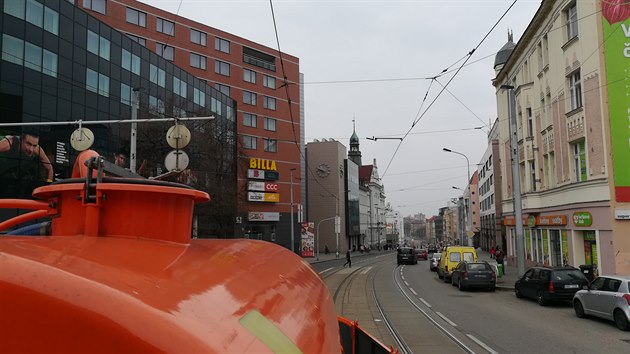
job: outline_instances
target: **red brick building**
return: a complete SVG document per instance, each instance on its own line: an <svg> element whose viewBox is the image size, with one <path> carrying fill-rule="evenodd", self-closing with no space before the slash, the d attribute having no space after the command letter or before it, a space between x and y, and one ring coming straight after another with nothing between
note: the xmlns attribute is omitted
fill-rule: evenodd
<svg viewBox="0 0 630 354"><path fill-rule="evenodd" d="M268 240L290 248L291 232L291 190L293 194L294 213L302 202L303 140L303 116L300 105L302 101L298 58L271 48L134 0L78 0L75 4L105 23L124 33L148 48L228 95L237 102L236 128L239 147L235 153L238 160L237 216L235 222L235 237L248 237ZM295 245L299 244L298 217L293 214ZM292 174L295 182L289 182Z"/></svg>

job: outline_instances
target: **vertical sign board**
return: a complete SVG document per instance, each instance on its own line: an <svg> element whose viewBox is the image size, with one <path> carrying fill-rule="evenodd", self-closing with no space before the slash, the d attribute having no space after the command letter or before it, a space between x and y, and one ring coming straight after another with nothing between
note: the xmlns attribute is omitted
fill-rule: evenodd
<svg viewBox="0 0 630 354"><path fill-rule="evenodd" d="M301 257L314 257L314 222L302 222L301 225Z"/></svg>
<svg viewBox="0 0 630 354"><path fill-rule="evenodd" d="M630 202L630 168L627 167L630 160L630 101L627 97L630 93L630 87L628 81L630 62L630 47L625 44L630 42L630 4L622 2L608 1L602 1L602 23L605 52L606 72L608 88L608 104L610 119L613 171L615 190L615 199L619 202Z"/></svg>

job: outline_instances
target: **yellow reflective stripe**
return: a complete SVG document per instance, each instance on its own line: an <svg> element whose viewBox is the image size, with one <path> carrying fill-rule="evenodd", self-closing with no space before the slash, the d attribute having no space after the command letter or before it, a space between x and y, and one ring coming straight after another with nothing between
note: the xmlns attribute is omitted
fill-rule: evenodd
<svg viewBox="0 0 630 354"><path fill-rule="evenodd" d="M248 330L275 353L292 353L301 354L302 352L277 326L256 310L251 310L242 317L239 321L242 326Z"/></svg>

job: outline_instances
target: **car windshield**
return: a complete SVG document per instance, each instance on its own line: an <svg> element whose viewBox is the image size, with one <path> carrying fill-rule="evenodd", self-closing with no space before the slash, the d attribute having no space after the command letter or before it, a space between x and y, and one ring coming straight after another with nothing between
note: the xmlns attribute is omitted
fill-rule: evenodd
<svg viewBox="0 0 630 354"><path fill-rule="evenodd" d="M410 249L399 249L399 253L404 254L411 254L412 252L412 250Z"/></svg>
<svg viewBox="0 0 630 354"><path fill-rule="evenodd" d="M437 260L441 259L441 254L439 253L434 253L432 257L433 259L437 259Z"/></svg>
<svg viewBox="0 0 630 354"><path fill-rule="evenodd" d="M582 280L586 280L585 276L578 270L558 270L554 272L553 273L553 279L556 280L561 281Z"/></svg>

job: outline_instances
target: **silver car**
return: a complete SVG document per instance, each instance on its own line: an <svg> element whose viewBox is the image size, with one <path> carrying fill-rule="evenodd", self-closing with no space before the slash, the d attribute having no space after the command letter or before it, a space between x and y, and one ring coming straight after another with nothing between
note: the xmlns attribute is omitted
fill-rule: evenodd
<svg viewBox="0 0 630 354"><path fill-rule="evenodd" d="M436 271L441 257L441 253L437 252L433 253L429 260L430 260L430 270L432 271Z"/></svg>
<svg viewBox="0 0 630 354"><path fill-rule="evenodd" d="M597 278L586 288L577 292L574 296L573 301L573 305L576 315L581 318L590 315L614 321L618 328L625 331L630 331L630 276L606 275Z"/></svg>

